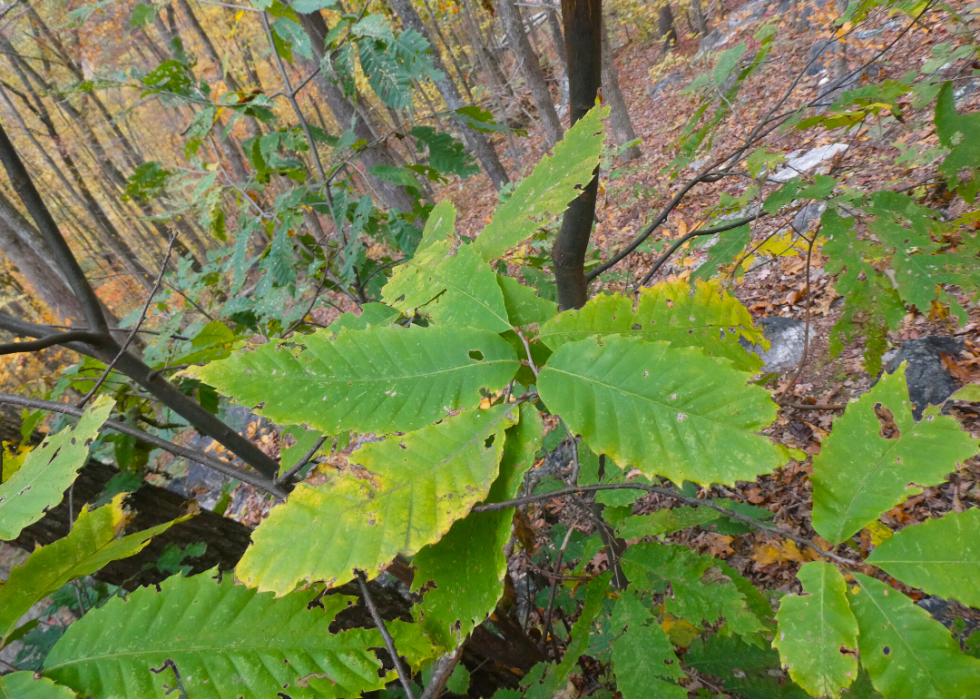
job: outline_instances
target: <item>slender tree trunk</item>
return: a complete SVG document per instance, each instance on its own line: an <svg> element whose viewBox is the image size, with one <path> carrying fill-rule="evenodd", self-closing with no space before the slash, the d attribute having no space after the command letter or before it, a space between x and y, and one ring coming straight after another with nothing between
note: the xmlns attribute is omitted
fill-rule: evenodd
<svg viewBox="0 0 980 699"><path fill-rule="evenodd" d="M41 301L65 324L77 327L85 327L84 313L64 278L50 262L51 256L39 235L0 190L0 249L28 281Z"/></svg>
<svg viewBox="0 0 980 699"><path fill-rule="evenodd" d="M704 14L700 0L690 0L690 6L698 32L702 37L708 34L709 31L706 18Z"/></svg>
<svg viewBox="0 0 980 699"><path fill-rule="evenodd" d="M602 83L603 97L611 107L610 120L614 140L618 147L637 139L632 125L627 106L620 87L616 66L605 23L603 21L602 32ZM640 157L641 153L638 146L634 145L625 150L620 157L622 161L629 161Z"/></svg>
<svg viewBox="0 0 980 699"><path fill-rule="evenodd" d="M593 107L601 84L601 47L602 23L601 0L562 0L562 9L568 58L570 85L570 120L573 125ZM598 171L591 181L570 205L564 216L552 253L560 309L581 308L588 299L588 289L584 271L584 263L594 221L598 182Z"/></svg>
<svg viewBox="0 0 980 699"><path fill-rule="evenodd" d="M664 38L664 46L665 50L676 44L678 38L675 27L673 11L669 3L665 3L658 12L658 33L660 37Z"/></svg>
<svg viewBox="0 0 980 699"><path fill-rule="evenodd" d="M463 2L461 5L464 24L470 36L470 42L476 51L493 93L499 98L513 98L514 94L500 68L497 58L493 52L489 41L485 40L479 28L477 20L471 13L467 2Z"/></svg>
<svg viewBox="0 0 980 699"><path fill-rule="evenodd" d="M466 76L459 63L452 49L452 45L448 42L439 25L437 16L433 11L428 0L423 0L426 11L429 16L429 21L435 32L445 49L448 56L456 71L460 83L468 96L469 102L471 105L474 101ZM431 36L427 36L434 56L439 58L441 64L441 55L437 44L431 40ZM443 70L446 73L447 79L452 80L447 71Z"/></svg>
<svg viewBox="0 0 980 699"><path fill-rule="evenodd" d="M8 54L9 63L32 99L35 113L58 150L59 157L64 164L82 199L84 207L99 228L107 245L111 248L125 268L133 275L137 282L149 289L153 283L152 277L119 232L92 193L54 124L46 107L22 68L20 59ZM3 42L4 50L12 51L11 45L4 38Z"/></svg>
<svg viewBox="0 0 980 699"><path fill-rule="evenodd" d="M559 58L560 75L558 77L560 88L559 103L561 107L559 116L563 115L568 106L568 88L569 80L568 76L567 53L561 23L560 8L550 4L550 0L543 0L548 6L546 15L556 52Z"/></svg>
<svg viewBox="0 0 980 699"><path fill-rule="evenodd" d="M413 212L415 200L404 187L387 182L371 174L370 169L379 165L396 165L397 161L385 143L373 143L376 139L371 125L350 103L340 88L325 77L321 71L317 79L326 101L341 129L346 130L353 123L356 137L365 140L371 145L359 153L359 158L363 164L371 187L389 207L407 213ZM301 22L310 37L316 65L320 65L325 56L324 49L328 28L324 19L317 11L309 14L300 14Z"/></svg>
<svg viewBox="0 0 980 699"><path fill-rule="evenodd" d="M392 5L405 27L412 29L423 35L433 46L432 58L434 66L443 73L444 77L435 83L448 108L453 112L465 106L460 94L445 68L438 51L410 0L391 0ZM476 155L497 190L509 182L509 178L488 138L482 134L466 125L457 116L453 115L453 121L458 127L466 144Z"/></svg>
<svg viewBox="0 0 980 699"><path fill-rule="evenodd" d="M531 47L518 9L512 0L497 0L496 6L503 22L511 48L520 66L538 111L549 144L553 146L563 137L564 129L557 115L550 91L545 80L538 58Z"/></svg>
<svg viewBox="0 0 980 699"><path fill-rule="evenodd" d="M245 95L242 87L231 70L224 70L223 61L214 44L199 20L187 0L177 0L178 4L188 20L210 59L214 62L225 84L230 91ZM261 130L257 121L254 117L246 117L246 126L250 137L256 137L261 135Z"/></svg>

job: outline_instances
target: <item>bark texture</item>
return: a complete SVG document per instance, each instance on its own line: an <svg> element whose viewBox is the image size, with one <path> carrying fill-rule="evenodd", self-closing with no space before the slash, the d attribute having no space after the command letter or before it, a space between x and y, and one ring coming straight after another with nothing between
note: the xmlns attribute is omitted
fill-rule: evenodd
<svg viewBox="0 0 980 699"><path fill-rule="evenodd" d="M627 106L620 87L618 74L605 23L602 28L601 74L603 97L610 106L610 120L613 138L618 147L637 139L632 125ZM621 161L630 161L640 157L641 153L639 147L635 145L626 149L620 156Z"/></svg>
<svg viewBox="0 0 980 699"><path fill-rule="evenodd" d="M534 52L526 33L523 21L514 0L497 0L496 6L503 23L509 43L530 91L538 111L549 144L554 145L564 136L564 130L555 108L553 101L537 56ZM566 21L566 36L568 31L567 19Z"/></svg>

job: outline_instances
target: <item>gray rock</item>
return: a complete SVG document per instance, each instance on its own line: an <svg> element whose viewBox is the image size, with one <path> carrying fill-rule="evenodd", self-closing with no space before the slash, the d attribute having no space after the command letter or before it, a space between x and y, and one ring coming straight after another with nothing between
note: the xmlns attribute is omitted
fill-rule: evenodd
<svg viewBox="0 0 980 699"><path fill-rule="evenodd" d="M698 58L709 52L714 51L728 42L732 35L730 33L722 31L722 27L717 27L703 36L700 41L698 50L694 58Z"/></svg>
<svg viewBox="0 0 980 699"><path fill-rule="evenodd" d="M968 98L980 89L980 81L973 81L954 89L953 94L955 102L958 104Z"/></svg>
<svg viewBox="0 0 980 699"><path fill-rule="evenodd" d="M807 204L801 211L797 213L792 222L792 227L798 234L808 234L812 224L820 219L827 207L826 202L815 201Z"/></svg>
<svg viewBox="0 0 980 699"><path fill-rule="evenodd" d="M938 336L929 336L904 342L887 363L886 368L887 373L894 373L903 362L907 362L905 373L910 399L913 404L913 417L918 421L927 405L942 405L957 388L956 382L943 365L942 354L954 356L960 353L964 348L963 341L957 338Z"/></svg>
<svg viewBox="0 0 980 699"><path fill-rule="evenodd" d="M808 53L807 60L807 67L805 73L808 76L815 76L825 69L825 61L834 54L835 50L832 41L822 40L812 45Z"/></svg>
<svg viewBox="0 0 980 699"><path fill-rule="evenodd" d="M727 23L730 28L736 28L761 18L765 15L769 5L769 0L754 0L754 1L742 7L727 20Z"/></svg>
<svg viewBox="0 0 980 699"><path fill-rule="evenodd" d="M652 101L656 101L660 94L671 87L684 81L683 75L679 72L673 72L666 77L660 80L651 87L648 94Z"/></svg>
<svg viewBox="0 0 980 699"><path fill-rule="evenodd" d="M791 153L784 167L777 171L769 177L769 181L782 183L786 182L800 174L808 172L826 161L847 150L850 146L840 143L823 146L813 149L804 154L799 155Z"/></svg>
<svg viewBox="0 0 980 699"><path fill-rule="evenodd" d="M805 323L799 320L777 316L762 317L756 321L762 326L765 337L770 343L770 350L765 350L759 345L753 345L740 337L740 342L746 349L755 353L762 358L765 363L763 373L785 373L795 369L799 364L803 356L805 327ZM810 340L813 341L813 328L810 332Z"/></svg>

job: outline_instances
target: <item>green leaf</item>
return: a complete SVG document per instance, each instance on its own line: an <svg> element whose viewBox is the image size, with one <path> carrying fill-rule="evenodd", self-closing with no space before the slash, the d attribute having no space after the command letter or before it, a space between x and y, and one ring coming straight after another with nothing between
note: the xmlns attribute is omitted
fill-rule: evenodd
<svg viewBox="0 0 980 699"><path fill-rule="evenodd" d="M331 635L329 627L335 616L353 601L341 595L323 597L314 605L319 591L311 588L278 599L235 584L230 574L219 583L211 572L191 577L172 576L155 588L140 588L125 599L116 598L72 624L45 660L45 673L87 696L139 699L165 696L164 685L176 686L172 668L176 668L187 697L266 699L286 693L293 699L347 697L382 688L394 673L380 674L381 664L370 648L384 646L379 633L373 629L352 629ZM167 671L155 672L169 662Z"/></svg>
<svg viewBox="0 0 980 699"><path fill-rule="evenodd" d="M284 595L306 581L325 581L332 587L352 580L355 568L373 576L399 553L409 557L438 540L478 502L485 497L498 472L506 428L515 422L516 405L469 411L403 436L391 436L381 442L366 444L351 455L350 464L363 467L332 478L322 485L299 484L285 504L275 507L251 537L253 542L236 569L237 577L250 586Z"/></svg>
<svg viewBox="0 0 980 699"><path fill-rule="evenodd" d="M382 41L366 39L357 42L358 53L362 67L371 87L380 100L393 109L403 109L411 105L414 90L411 73L403 66L394 53L388 50L388 45Z"/></svg>
<svg viewBox="0 0 980 699"><path fill-rule="evenodd" d="M326 329L285 342L271 342L235 353L228 359L186 371L249 407L265 404L254 412L283 424L306 424L329 435L351 429L363 432L389 432L415 430L446 415L447 411L479 405L481 387L493 392L506 386L519 367L514 350L495 333L466 328L370 327L364 330L346 330L337 335ZM301 345L297 351L287 347L295 342Z"/></svg>
<svg viewBox="0 0 980 699"><path fill-rule="evenodd" d="M617 463L634 465L649 477L662 475L679 484L685 480L706 484L753 480L761 473L768 473L783 461L777 446L756 433L775 419L776 407L763 387L745 384L748 375L733 369L727 360L708 357L695 348L683 348L617 335L563 344L539 373L539 392L549 409L561 415L575 433L582 435L594 452L608 455Z"/></svg>
<svg viewBox="0 0 980 699"><path fill-rule="evenodd" d="M420 550L413 560L416 570L412 591L417 591L430 580L435 586L426 592L419 609L419 624L434 642L446 650L453 650L492 612L503 593L507 564L503 547L511 540L514 509L473 513L454 523L448 533L437 542ZM500 502L515 497L523 478L542 442L543 422L537 410L523 406L518 424L508 429L499 474L490 489L486 503Z"/></svg>
<svg viewBox="0 0 980 699"><path fill-rule="evenodd" d="M707 355L728 358L738 369L755 371L763 366L761 359L741 346L739 339L768 348L763 332L755 327L752 317L738 299L727 293L717 281L697 282L692 288L684 279L642 289L635 313L632 300L619 294L595 296L581 309L562 312L541 328L540 339L555 351L564 344L595 335L605 336L618 334L650 340L664 340L676 347L700 347Z"/></svg>
<svg viewBox="0 0 980 699"><path fill-rule="evenodd" d="M465 149L464 145L447 133L437 132L434 128L425 126L416 126L409 133L428 147L428 162L433 169L444 174L454 174L464 179L480 172L479 167Z"/></svg>
<svg viewBox="0 0 980 699"><path fill-rule="evenodd" d="M282 430L282 435L292 435L296 442L291 446L283 446L280 451L280 475L284 474L295 465L308 453L322 436L321 432L313 430L307 430L299 426L293 426ZM329 453L329 441L326 445Z"/></svg>
<svg viewBox="0 0 980 699"><path fill-rule="evenodd" d="M659 536L695 526L700 526L714 521L723 516L716 511L705 507L679 507L668 510L661 510L648 514L629 517L618 530L619 536L624 539L630 539L648 536L654 537Z"/></svg>
<svg viewBox="0 0 980 699"><path fill-rule="evenodd" d="M674 651L673 644L647 608L634 594L628 593L621 595L613 610L611 633L622 635L612 642L612 659L617 689L625 699L645 699L649 697L663 697L667 699L686 699L688 691L668 680L676 680L686 676Z"/></svg>
<svg viewBox="0 0 980 699"><path fill-rule="evenodd" d="M685 619L699 628L704 623L712 624L724 617L727 623L724 628L729 632L744 635L751 635L764 631L764 627L747 605L746 598L724 571L716 567L713 556L701 556L682 546L643 542L630 547L620 560L626 576L641 589L663 593L669 584L674 594L665 600L665 609L673 615Z"/></svg>
<svg viewBox="0 0 980 699"><path fill-rule="evenodd" d="M980 608L980 541L976 538L980 528L980 509L974 508L961 513L951 512L938 519L928 520L919 525L908 527L879 544L866 561L879 567L906 584L937 596L956 599L967 606Z"/></svg>
<svg viewBox="0 0 980 699"><path fill-rule="evenodd" d="M387 165L378 165L370 168L369 173L386 182L402 186L418 187L418 182L415 178L412 171L402 167Z"/></svg>
<svg viewBox="0 0 980 699"><path fill-rule="evenodd" d="M950 400L955 400L975 402L980 402L980 385L976 384L969 384L955 392L950 398Z"/></svg>
<svg viewBox="0 0 980 699"><path fill-rule="evenodd" d="M719 58L712 73L712 82L716 88L720 87L730 75L732 71L737 65L740 59L745 52L747 47L744 41L734 47L723 52Z"/></svg>
<svg viewBox="0 0 980 699"><path fill-rule="evenodd" d="M478 253L487 261L497 258L532 235L538 228L563 212L580 191L591 179L598 164L605 138L602 120L609 112L609 107L598 107L593 108L566 132L564 139L555 146L552 156L546 156L537 164L531 174L518 185L509 199L497 209L491 221L476 239L474 244Z"/></svg>
<svg viewBox="0 0 980 699"><path fill-rule="evenodd" d="M75 699L76 695L70 688L58 684L47 678L40 677L33 672L23 671L0 676L0 699Z"/></svg>
<svg viewBox="0 0 980 699"><path fill-rule="evenodd" d="M866 575L854 573L860 587L851 590L850 604L858 623L860 632L858 638L862 666L867 669L875 688L887 699L916 699L958 697L975 697L980 691L980 661L963 654L957 642L945 627L900 592Z"/></svg>
<svg viewBox="0 0 980 699"><path fill-rule="evenodd" d="M825 440L820 454L813 461L813 527L822 537L835 544L846 540L884 513L927 487L943 482L945 475L955 470L956 465L977 453L977 446L952 417L940 415L937 408L930 408L918 424L913 421L903 365L895 374L882 376L878 383L855 403L849 405L843 417L836 419L833 431ZM899 433L891 439L881 437L882 425L875 413L878 404L891 412Z"/></svg>
<svg viewBox="0 0 980 699"><path fill-rule="evenodd" d="M572 627L571 638L567 646L562 660L554 674L556 686L563 686L566 679L572 670L577 664L580 657L587 651L593 623L602 609L602 603L608 591L612 573L606 572L587 582L585 598L581 614Z"/></svg>
<svg viewBox="0 0 980 699"><path fill-rule="evenodd" d="M399 265L382 291L383 300L406 315L411 315L418 311L426 313L438 324L482 328L500 333L509 330L511 326L501 290L496 283L496 275L487 263L480 258L472 245L463 245L457 237L454 229L456 213L454 206L447 200L436 206L428 219L422 239L413 258Z"/></svg>
<svg viewBox="0 0 980 699"><path fill-rule="evenodd" d="M707 257L703 264L692 274L692 279L699 280L706 280L715 275L720 267L730 264L746 247L751 239L752 232L750 225L747 223L742 226L728 231L717 234L700 246L702 250L709 245Z"/></svg>
<svg viewBox="0 0 980 699"><path fill-rule="evenodd" d="M521 327L536 323L540 325L554 317L558 313L557 304L550 300L538 296L536 290L522 284L514 278L497 274L497 281L503 295L505 305L511 325Z"/></svg>
<svg viewBox="0 0 980 699"><path fill-rule="evenodd" d="M116 496L110 504L91 511L83 507L69 535L47 546L35 550L23 565L13 569L8 580L0 589L0 646L16 627L18 621L33 605L71 580L94 573L112 561L134 555L142 550L153 537L186 518L182 518L117 539L114 537L123 531L132 517L123 512L122 502L128 494L123 493Z"/></svg>
<svg viewBox="0 0 980 699"><path fill-rule="evenodd" d="M705 639L698 639L692 644L684 658L685 664L703 673L723 679L726 692L749 699L807 699L808 695L803 690L791 683L779 684L779 657L775 650L748 644L735 637L728 637L714 634Z"/></svg>
<svg viewBox="0 0 980 699"><path fill-rule="evenodd" d="M822 562L810 562L800 568L798 575L807 596L788 595L782 598L777 616L778 630L772 646L779 651L782 663L794 681L814 697L836 697L842 688L849 686L857 676L858 665L856 656L858 627L847 598L847 587L843 577L835 566Z"/></svg>
<svg viewBox="0 0 980 699"><path fill-rule="evenodd" d="M355 315L351 312L344 313L328 326L328 330L338 332L344 328L356 330L364 330L372 326L385 326L393 324L400 316L399 311L381 303L367 303L362 306L360 315Z"/></svg>
<svg viewBox="0 0 980 699"><path fill-rule="evenodd" d="M66 490L70 487L89 457L88 443L94 438L114 407L114 402L110 396L99 396L87 409L75 427L67 427L56 434L50 435L26 456L19 470L0 486L0 540L10 541L18 537L23 528L41 519L46 511L60 503Z"/></svg>

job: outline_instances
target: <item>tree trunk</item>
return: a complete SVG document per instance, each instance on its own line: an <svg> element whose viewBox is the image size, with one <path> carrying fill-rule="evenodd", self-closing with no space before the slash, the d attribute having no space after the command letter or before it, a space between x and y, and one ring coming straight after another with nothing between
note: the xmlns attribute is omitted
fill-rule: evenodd
<svg viewBox="0 0 980 699"><path fill-rule="evenodd" d="M467 94L470 105L474 102L474 98L470 89L467 78L456 57L452 49L452 45L448 42L439 25L437 17L433 11L428 0L423 0L432 28L446 50L450 60L456 71L460 83ZM430 39L433 54L441 58L438 46ZM459 48L463 49L461 43Z"/></svg>
<svg viewBox="0 0 980 699"><path fill-rule="evenodd" d="M317 77L318 84L340 128L346 130L353 121L355 135L371 144L359 153L358 157L365 166L366 176L373 190L377 192L384 203L393 209L408 213L413 212L415 200L407 191L405 187L381 180L370 173L371 168L381 165L396 166L397 161L386 144L376 143L372 126L349 102L340 87L331 82L321 70ZM328 28L324 19L318 12L299 15L302 25L310 37L316 66L320 65L325 56L324 49Z"/></svg>
<svg viewBox="0 0 980 699"><path fill-rule="evenodd" d="M466 106L456 86L452 81L442 61L437 49L410 0L391 0L392 5L406 28L410 28L423 35L433 47L431 55L435 68L441 71L444 77L435 83L448 108L453 112ZM509 178L488 138L483 134L468 126L454 114L452 118L459 129L467 146L474 152L483 166L486 173L498 191L509 182Z"/></svg>
<svg viewBox="0 0 980 699"><path fill-rule="evenodd" d="M611 107L610 120L614 141L619 147L636 140L636 136L622 92L620 88L618 74L605 23L603 21L602 32L602 83L603 97ZM620 157L623 162L639 158L641 154L638 146L634 145L624 150Z"/></svg>
<svg viewBox="0 0 980 699"><path fill-rule="evenodd" d="M0 190L0 249L8 259L28 281L41 301L65 324L84 328L85 322L82 310L63 277L50 262L51 257L39 235Z"/></svg>
<svg viewBox="0 0 980 699"><path fill-rule="evenodd" d="M666 3L659 11L658 16L658 36L664 38L664 49L668 50L671 46L676 44L678 38L674 24L674 16L670 4Z"/></svg>
<svg viewBox="0 0 980 699"><path fill-rule="evenodd" d="M570 86L570 120L573 125L593 107L601 84L602 23L601 0L561 0L568 59ZM598 172L592 180L571 204L565 214L552 252L560 309L581 308L588 300L588 290L584 272L584 262L593 225L598 185Z"/></svg>
<svg viewBox="0 0 980 699"><path fill-rule="evenodd" d="M690 6L698 32L702 37L707 35L709 31L707 23L700 0L690 0Z"/></svg>
<svg viewBox="0 0 980 699"><path fill-rule="evenodd" d="M563 137L564 129L557 115L550 91L545 80L538 58L531 47L518 9L512 0L497 0L496 6L503 22L510 46L525 78L545 130L548 143L553 146ZM566 22L566 36L568 31Z"/></svg>

